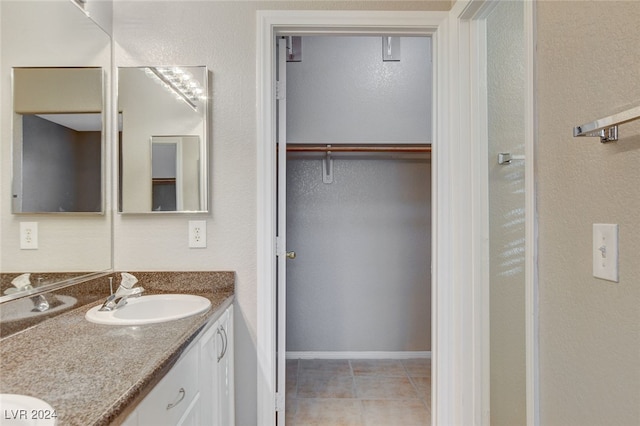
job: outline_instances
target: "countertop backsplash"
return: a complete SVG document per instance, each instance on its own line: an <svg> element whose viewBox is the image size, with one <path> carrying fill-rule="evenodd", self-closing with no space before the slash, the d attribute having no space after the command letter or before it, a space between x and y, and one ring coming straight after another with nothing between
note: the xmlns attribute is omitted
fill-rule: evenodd
<svg viewBox="0 0 640 426"><path fill-rule="evenodd" d="M120 272L115 272L110 274L51 291L43 295L50 307L42 312L32 311L39 301L38 296L29 296L4 302L0 306L0 339L14 334L36 325L46 320L82 306L106 298L110 293L109 278L113 278L113 292L117 289L120 282ZM175 293L203 294L217 289L226 290L234 285L235 273L231 271L187 271L175 272L127 271L135 276L138 280L137 286L142 286L145 290L144 294ZM72 273L56 273L55 276L73 276ZM1 274L6 278L10 281L9 274Z"/></svg>

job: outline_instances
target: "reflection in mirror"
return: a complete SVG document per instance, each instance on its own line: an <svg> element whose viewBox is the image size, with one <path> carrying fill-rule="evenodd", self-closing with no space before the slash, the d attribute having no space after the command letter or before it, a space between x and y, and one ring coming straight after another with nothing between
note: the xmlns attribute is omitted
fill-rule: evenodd
<svg viewBox="0 0 640 426"><path fill-rule="evenodd" d="M155 136L151 138L152 148L152 211L190 211L199 210L199 206L204 204L204 200L199 199L202 195L199 168L200 170L200 138L196 136Z"/></svg>
<svg viewBox="0 0 640 426"><path fill-rule="evenodd" d="M208 211L207 167L207 69L203 67L148 67L118 68L118 104L120 127L120 201L119 211L123 213L190 212L204 212Z"/></svg>
<svg viewBox="0 0 640 426"><path fill-rule="evenodd" d="M13 213L102 212L102 104L102 72L100 68L13 68L13 95L14 113L13 134L14 142L13 157L14 161L13 186Z"/></svg>
<svg viewBox="0 0 640 426"><path fill-rule="evenodd" d="M112 268L112 215L95 213L110 211L104 152L109 152L104 146L111 138L110 114L101 115L108 103L111 62L111 37L70 0L24 1L0 0L0 7L0 223L0 301L3 312L10 300L25 298L40 302L40 295L103 275ZM93 19L101 16L106 29L110 27L111 2L91 2L87 4ZM34 226L37 231L36 247L21 249L21 228ZM46 134L47 143L44 147L36 142L16 147L14 140L22 140L25 132L29 141L31 133ZM86 136L85 130L68 119L92 117L89 131L102 133L101 137ZM72 139L89 139L74 146L61 147L56 134L73 134ZM69 194L40 186L46 181L71 192L80 190L82 201L73 201ZM83 156L82 167L72 167L71 157ZM41 214L46 211L59 211L94 212L90 213ZM35 149L37 161L29 161ZM38 192L30 193L34 185L38 185ZM49 308L55 308L56 302L52 301ZM2 334L8 328L1 324ZM67 161L66 166L60 166L60 161Z"/></svg>

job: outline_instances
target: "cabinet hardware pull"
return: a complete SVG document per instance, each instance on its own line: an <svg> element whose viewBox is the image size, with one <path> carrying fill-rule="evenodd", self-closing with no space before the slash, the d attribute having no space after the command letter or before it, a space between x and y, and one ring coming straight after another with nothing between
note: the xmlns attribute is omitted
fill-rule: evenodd
<svg viewBox="0 0 640 426"><path fill-rule="evenodd" d="M225 345L225 339L222 333L222 327L219 327L217 330L217 334L220 336L221 340L223 346L222 349L217 357L217 362L221 362L220 361L224 355Z"/></svg>
<svg viewBox="0 0 640 426"><path fill-rule="evenodd" d="M166 410L169 410L173 408L181 402L185 397L186 393L184 389L185 388L180 388L178 394L178 399L174 402L167 405Z"/></svg>
<svg viewBox="0 0 640 426"><path fill-rule="evenodd" d="M221 329L224 334L224 341L223 352L221 358L223 358L226 354L226 353L228 346L228 337L226 331L226 329L222 326L221 325Z"/></svg>

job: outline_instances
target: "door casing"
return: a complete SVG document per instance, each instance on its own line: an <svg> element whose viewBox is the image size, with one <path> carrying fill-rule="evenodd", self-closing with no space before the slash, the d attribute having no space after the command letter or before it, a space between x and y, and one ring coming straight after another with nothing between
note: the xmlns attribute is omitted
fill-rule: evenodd
<svg viewBox="0 0 640 426"><path fill-rule="evenodd" d="M485 139L486 113L482 114L482 57L478 57L477 44L483 33L483 11L489 0L458 0L449 12L287 11L257 11L257 207L257 425L275 425L276 371L276 154L275 55L274 40L277 35L355 35L360 34L393 35L427 35L432 37L434 64L432 182L432 424L489 424L488 368L488 283L486 242L488 238L486 184L482 179L487 152ZM525 10L528 46L528 81L526 161L527 211L527 385L528 425L537 425L537 310L535 294L535 195L533 181L533 4L526 2Z"/></svg>

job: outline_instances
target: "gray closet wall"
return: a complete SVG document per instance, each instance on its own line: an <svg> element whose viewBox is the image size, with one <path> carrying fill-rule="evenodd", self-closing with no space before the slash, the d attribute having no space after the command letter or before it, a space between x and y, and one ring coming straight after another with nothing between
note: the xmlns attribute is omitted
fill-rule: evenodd
<svg viewBox="0 0 640 426"><path fill-rule="evenodd" d="M324 184L322 178L323 154L305 155L290 153L287 165L287 249L296 251L298 257L287 264L287 351L431 351L431 346L431 163L426 154L333 154L333 184ZM289 143L425 143L431 139L431 59L429 38L402 38L400 62L382 62L382 37L304 37L303 42L303 61L287 63L287 139Z"/></svg>

